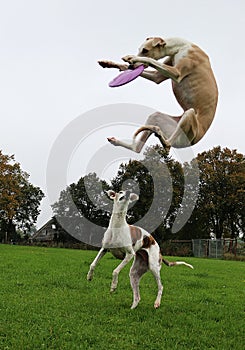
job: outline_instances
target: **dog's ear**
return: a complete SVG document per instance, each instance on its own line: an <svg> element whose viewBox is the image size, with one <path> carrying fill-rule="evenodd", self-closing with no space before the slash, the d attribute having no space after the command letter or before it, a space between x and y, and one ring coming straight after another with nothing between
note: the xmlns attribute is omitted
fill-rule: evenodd
<svg viewBox="0 0 245 350"><path fill-rule="evenodd" d="M113 200L115 198L116 194L116 192L112 190L108 190L107 192L106 190L106 194L107 194L109 198Z"/></svg>
<svg viewBox="0 0 245 350"><path fill-rule="evenodd" d="M114 199L116 195L116 192L112 190L107 190L109 191L106 191L107 196L111 199Z"/></svg>
<svg viewBox="0 0 245 350"><path fill-rule="evenodd" d="M139 198L140 197L136 194L132 193L130 195L130 201L133 202L138 200Z"/></svg>
<svg viewBox="0 0 245 350"><path fill-rule="evenodd" d="M154 38L153 37L153 41L152 43L153 47L159 46L163 46L162 47L166 45L166 43L162 38L158 37Z"/></svg>
<svg viewBox="0 0 245 350"><path fill-rule="evenodd" d="M152 46L154 47L158 46L162 46L162 47L166 45L166 42L164 41L165 40L159 37L148 37L146 40L146 41L151 40L152 40Z"/></svg>

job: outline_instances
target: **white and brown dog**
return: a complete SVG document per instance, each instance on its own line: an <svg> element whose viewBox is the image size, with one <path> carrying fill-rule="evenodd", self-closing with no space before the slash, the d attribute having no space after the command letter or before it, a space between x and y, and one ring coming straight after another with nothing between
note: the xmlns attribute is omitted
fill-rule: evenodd
<svg viewBox="0 0 245 350"><path fill-rule="evenodd" d="M162 258L159 246L153 237L146 231L140 227L129 225L126 220L127 209L130 203L136 201L139 196L128 191L121 191L117 193L111 190L106 193L112 201L113 199L113 209L109 224L102 241L102 247L94 260L91 264L87 277L88 280L92 280L95 267L108 250L117 258L122 259L122 261L113 272L113 275L111 287L111 292L116 290L118 282L118 276L120 272L134 256L134 261L130 271L130 281L133 292L133 303L131 307L132 309L136 308L140 300L139 284L141 276L150 269L156 280L158 288L158 293L154 305L155 309L160 306L163 287L161 282L160 271L162 262L169 266L182 265L193 268L193 266L184 262L169 262Z"/></svg>
<svg viewBox="0 0 245 350"><path fill-rule="evenodd" d="M130 55L123 57L124 61L130 64L131 67L135 67L141 64L154 68L153 71L144 70L141 75L144 78L159 84L165 80L170 78L172 81L172 86L174 94L178 102L183 109L183 115L176 117L158 112L155 113L148 118L145 125L138 129L134 135L133 140L131 144L118 140L113 137L108 138L109 142L116 146L122 146L139 153L152 132L159 138L163 146L168 150L172 147L181 148L188 147L197 143L205 134L212 122L215 114L218 98L218 90L214 75L207 54L194 44L183 39L175 38L163 39L159 37L152 37L147 39L140 48L137 56ZM122 71L129 69L128 65L103 60L98 63L105 68L117 68ZM167 57L163 64L157 60ZM143 132L138 140L136 140L136 135Z"/></svg>

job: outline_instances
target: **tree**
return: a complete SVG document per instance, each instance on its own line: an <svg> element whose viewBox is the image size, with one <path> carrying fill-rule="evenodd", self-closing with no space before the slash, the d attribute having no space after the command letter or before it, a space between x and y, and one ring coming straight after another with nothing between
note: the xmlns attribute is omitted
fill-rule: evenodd
<svg viewBox="0 0 245 350"><path fill-rule="evenodd" d="M203 237L209 237L211 233L218 239L227 236L235 239L245 229L244 225L245 215L244 207L245 195L245 158L235 150L230 150L227 148L216 147L211 150L198 155L197 159L200 172L200 185L199 196L196 208L191 219L196 222L198 229L203 233Z"/></svg>
<svg viewBox="0 0 245 350"><path fill-rule="evenodd" d="M9 156L3 154L0 150L0 228L1 240L5 240L7 241L11 239L15 240L17 236L16 231L17 228L23 230L24 232L29 231L32 225L36 222L39 213L39 209L40 202L44 195L40 188L36 187L29 183L29 176L26 172L22 171L19 163L16 163L13 155Z"/></svg>
<svg viewBox="0 0 245 350"><path fill-rule="evenodd" d="M99 245L102 239L105 229L108 225L110 216L109 211L111 211L111 204L104 192L105 190L109 189L109 185L104 181L99 179L95 173L92 173L80 178L78 182L70 185L64 190L61 193L58 201L52 205L53 212L56 219L65 231L77 239L85 243L93 245Z"/></svg>

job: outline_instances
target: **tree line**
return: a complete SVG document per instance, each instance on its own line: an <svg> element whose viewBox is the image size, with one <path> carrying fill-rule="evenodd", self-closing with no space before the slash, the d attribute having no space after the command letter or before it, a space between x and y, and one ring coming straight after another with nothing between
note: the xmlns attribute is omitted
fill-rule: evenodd
<svg viewBox="0 0 245 350"><path fill-rule="evenodd" d="M124 189L129 189L139 194L139 200L128 210L128 223L140 222L142 227L147 227L159 242L174 239L185 240L189 239L214 237L218 239L224 237L234 238L241 237L245 240L245 162L244 156L236 151L227 148L215 147L211 150L198 154L192 161L182 164L168 155L162 147L156 146L147 148L141 161L131 160L127 163L121 164L115 177L110 182L99 178L94 172L81 177L77 183L72 183L60 193L59 200L51 206L59 224L59 236L68 239L70 234L82 241L85 233L92 238L91 243L95 242L99 244L103 230L108 226L112 205L104 192L111 188L117 191ZM33 185L29 182L29 175L21 169L20 164L16 162L14 156L4 155L0 150L0 241L16 240L21 232L23 236L32 230L40 211L39 207L44 194L40 188ZM180 221L179 229L173 230L174 226L189 209L192 209L184 225ZM156 195L158 200L153 200ZM86 218L87 222L80 219ZM150 217L146 214L150 211Z"/></svg>
<svg viewBox="0 0 245 350"><path fill-rule="evenodd" d="M244 208L245 198L245 162L244 156L236 151L227 148L215 147L211 150L202 153L190 162L182 164L170 157L161 146L147 147L142 161L131 160L127 163L121 163L117 174L109 183L101 179L94 173L88 174L80 178L78 182L72 184L62 191L59 199L53 206L54 215L59 219L66 218L66 230L78 233L74 235L82 240L82 235L87 229L78 218L78 214L95 224L95 232L97 227L107 227L110 217L111 205L104 192L110 188L118 191L124 187L138 193L140 199L128 210L128 222L132 224L140 220L142 226L149 226L149 222L144 222L144 218L149 221L146 213L151 209L151 220L154 225L155 218L162 218L157 228L154 228L154 236L159 242L171 239L181 239L209 238L212 236L218 239L225 237L234 238L241 237L245 238L245 212ZM193 209L188 220L177 232L173 232L173 226L179 213L187 211L185 207L193 204ZM161 201L153 204L156 191L159 198L164 198ZM187 175L190 181L186 184ZM187 199L184 203L183 196ZM71 200L75 205L71 206Z"/></svg>

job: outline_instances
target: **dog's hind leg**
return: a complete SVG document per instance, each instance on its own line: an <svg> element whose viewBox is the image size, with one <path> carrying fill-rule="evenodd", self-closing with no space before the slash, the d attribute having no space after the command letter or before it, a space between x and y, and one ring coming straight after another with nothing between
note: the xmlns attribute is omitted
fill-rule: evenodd
<svg viewBox="0 0 245 350"><path fill-rule="evenodd" d="M108 141L115 146L120 146L128 149L133 151L137 153L140 153L143 147L148 139L152 133L152 131L148 130L147 130L143 132L138 140L137 141L135 135L134 137L131 144L115 139L114 137L108 138Z"/></svg>
<svg viewBox="0 0 245 350"><path fill-rule="evenodd" d="M151 268L150 268L153 275L154 276L157 283L158 288L158 292L157 297L154 303L154 306L156 309L160 307L161 299L163 290L163 286L161 282L160 271L160 269L158 265L153 265L155 266L151 266Z"/></svg>
<svg viewBox="0 0 245 350"><path fill-rule="evenodd" d="M133 302L131 308L132 309L136 308L140 300L140 296L139 285L140 279L143 275L148 269L148 254L145 250L141 250L136 253L136 256L133 264L130 270L129 277L130 277L130 281L133 292Z"/></svg>
<svg viewBox="0 0 245 350"><path fill-rule="evenodd" d="M135 137L142 132L149 131L153 132L159 139L162 144L166 149L170 149L170 147L182 148L190 146L198 141L197 136L199 133L199 124L197 120L197 116L194 109L190 108L189 110L185 111L181 117L172 117L168 115L157 112L152 115L147 119L146 124L138 129L135 133L134 137Z"/></svg>
<svg viewBox="0 0 245 350"><path fill-rule="evenodd" d="M158 112L156 112L149 116L146 122L147 125L143 126L136 131L133 137L132 143L127 143L123 141L118 140L114 137L108 138L108 141L115 146L120 146L131 150L137 153L140 153L143 147L148 139L153 132L160 140L160 141L165 148L169 148L169 144L167 140L174 132L177 127L178 123L179 117L173 117L169 115ZM137 134L141 134L138 139L135 138L139 135Z"/></svg>
<svg viewBox="0 0 245 350"><path fill-rule="evenodd" d="M163 289L163 285L162 285L160 273L162 261L162 257L158 246L154 245L155 246L151 246L149 250L149 268L155 278L158 288L158 292L157 297L154 303L155 310L156 309L160 307L160 306Z"/></svg>
<svg viewBox="0 0 245 350"><path fill-rule="evenodd" d="M164 148L167 150L171 147L171 145L168 140L177 128L180 117L174 117L167 114L162 113L158 112L156 112L151 115L148 118L145 125L141 127L135 132L134 137L135 138L142 132L150 131L150 132L155 134L156 137L158 137Z"/></svg>
<svg viewBox="0 0 245 350"><path fill-rule="evenodd" d="M185 111L180 120L176 129L171 136L167 140L172 146L177 147L188 147L195 143L200 139L198 139L199 131L199 125L197 115L194 109L192 108L191 108L186 111Z"/></svg>

